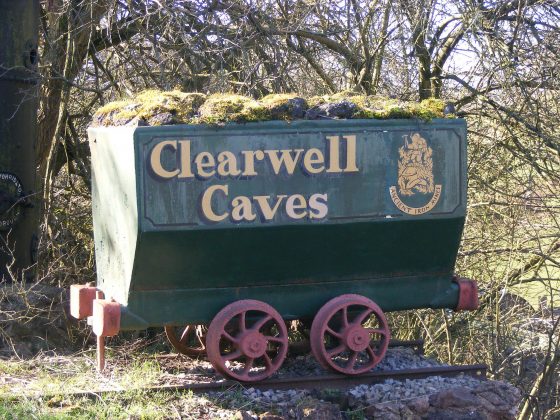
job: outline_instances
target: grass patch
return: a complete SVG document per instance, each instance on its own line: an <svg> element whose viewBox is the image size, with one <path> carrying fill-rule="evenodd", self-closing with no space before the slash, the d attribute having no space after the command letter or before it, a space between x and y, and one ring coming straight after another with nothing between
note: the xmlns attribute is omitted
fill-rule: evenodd
<svg viewBox="0 0 560 420"><path fill-rule="evenodd" d="M18 399L0 398L0 418L9 420L32 419L108 419L166 419L171 417L190 418L200 418L190 413L198 403L191 393L173 394L163 393L127 392L122 394L89 398L84 397L78 398L59 396L55 396L48 399Z"/></svg>
<svg viewBox="0 0 560 420"><path fill-rule="evenodd" d="M77 356L59 357L42 356L31 360L17 361L1 361L0 367L4 384L0 389L0 419L156 419L179 418L195 419L206 418L223 418L222 413L228 413L225 418L232 418L236 411L229 412L228 401L221 399L211 400L202 396L195 396L189 391L149 391L141 388L153 386L165 381L166 373L156 358L157 354L141 351L134 351L129 345L121 348L108 349L108 361L112 363L104 375L96 373L94 353L90 351ZM96 393L104 390L113 390L118 392Z"/></svg>
<svg viewBox="0 0 560 420"><path fill-rule="evenodd" d="M119 380L119 382L124 389L131 389L155 385L157 380L161 375L163 373L160 365L154 360L135 360L122 374Z"/></svg>
<svg viewBox="0 0 560 420"><path fill-rule="evenodd" d="M26 361L1 361L0 366L0 372L4 379L4 384L0 385L0 397L5 398L20 395L32 396L65 394L78 391L112 389L120 390L125 389L137 389L156 385L163 372L162 368L152 355L144 354L139 354L131 362L111 367L109 376L99 375L95 369L95 357L93 353L79 357L55 358L42 357ZM122 361L122 355L108 355L108 360Z"/></svg>

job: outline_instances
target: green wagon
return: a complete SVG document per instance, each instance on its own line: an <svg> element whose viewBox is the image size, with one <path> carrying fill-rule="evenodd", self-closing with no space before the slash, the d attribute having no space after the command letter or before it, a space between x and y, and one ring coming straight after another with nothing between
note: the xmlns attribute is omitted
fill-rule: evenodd
<svg viewBox="0 0 560 420"><path fill-rule="evenodd" d="M98 279L97 286L73 285L71 297L72 314L78 318L89 317L99 340L123 330L179 326L208 325L205 344L208 357L217 370L238 380L261 380L277 371L286 354L288 342L285 320L312 319L310 339L312 351L321 364L347 374L358 374L373 368L385 354L390 334L384 312L418 308L476 309L477 303L476 282L455 277L454 267L466 214L466 125L463 119L437 119L427 122L416 120L382 120L272 121L241 124L90 128L89 133L92 158L94 230Z"/></svg>

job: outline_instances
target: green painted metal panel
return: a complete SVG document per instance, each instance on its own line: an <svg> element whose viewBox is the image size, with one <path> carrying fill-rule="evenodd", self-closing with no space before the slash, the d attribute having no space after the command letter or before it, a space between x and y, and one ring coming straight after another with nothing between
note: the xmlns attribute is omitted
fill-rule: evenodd
<svg viewBox="0 0 560 420"><path fill-rule="evenodd" d="M417 122L357 120L323 121L272 122L221 127L199 126L185 126L154 128L138 128L135 133L136 137L137 167L141 174L139 209L142 213L141 226L142 231L189 229L221 229L230 227L236 222L227 207L236 196L271 196L268 201L273 206L275 196L299 194L307 197L319 193L328 195L328 217L324 219L304 217L296 221L281 210L269 223L274 225L320 223L344 223L350 220L393 217L402 217L403 213L397 209L388 193L390 187L397 185L397 167L400 149L407 143L412 147L412 137L418 132L431 148L435 184L442 186L441 198L427 217L465 212L460 166L464 159L464 120L441 120L437 123L425 124ZM202 153L216 161L221 151L229 152L235 156L235 169L240 175L201 177L213 171L209 166L200 171L191 163L190 170L182 174L182 146L188 142L190 162ZM202 197L210 186L228 186L227 198L223 190L218 190L212 195L213 211L220 217L229 212L229 217L218 223L209 223L200 210ZM155 146L167 141L172 144L162 150L161 157L162 165L168 173L180 172L167 180L148 170ZM325 163L312 165L320 173L309 175L304 164L305 154L310 148L321 152ZM296 159L297 151L301 151L292 172L283 164L276 172L269 154L292 161ZM254 170L250 171L245 168L245 152L269 151L262 160L253 159ZM426 194L413 194L407 201L408 206L422 208L426 203ZM237 223L243 227L259 227L260 214L255 221L242 220ZM347 149L349 136L355 136L356 152L351 154ZM331 149L338 149L339 162L329 162ZM355 161L355 168L347 169L347 160ZM333 136L338 147L330 147Z"/></svg>
<svg viewBox="0 0 560 420"><path fill-rule="evenodd" d="M132 280L132 270L135 256L138 233L138 224L133 139L134 128L115 127L110 130L89 130L92 168L92 198L94 233L97 275L99 288L122 304L126 305Z"/></svg>
<svg viewBox="0 0 560 420"><path fill-rule="evenodd" d="M332 298L347 293L354 293L366 296L374 300L386 311L393 311L414 308L454 308L457 302L458 286L449 281L449 276L410 276L376 279L360 279L351 281L292 285L280 285L232 288L182 289L143 291L135 293L128 306L122 313L121 324L130 329L140 329L168 324L184 325L187 319L189 323L208 323L215 314L229 303L242 299L257 298L270 304L278 310L285 319L312 318L324 303Z"/></svg>
<svg viewBox="0 0 560 420"><path fill-rule="evenodd" d="M466 212L466 126L464 120L435 120L429 123L413 120L334 120L326 121L267 122L218 126L182 126L90 129L94 178L94 216L99 283L101 288L125 306L122 322L123 329L171 323L208 322L221 307L239 298L258 298L274 305L286 318L309 317L327 300L339 294L353 292L371 297L386 311L423 307L455 307L459 293L451 279Z"/></svg>

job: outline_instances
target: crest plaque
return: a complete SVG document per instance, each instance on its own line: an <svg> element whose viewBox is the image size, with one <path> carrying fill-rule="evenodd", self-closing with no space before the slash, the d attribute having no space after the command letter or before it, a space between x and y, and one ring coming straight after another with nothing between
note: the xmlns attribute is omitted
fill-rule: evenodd
<svg viewBox="0 0 560 420"><path fill-rule="evenodd" d="M410 136L403 135L404 145L399 148L399 152L397 186L391 186L389 190L392 201L400 211L412 215L420 215L428 212L433 209L438 202L441 196L442 188L441 184L434 184L433 163L433 154L432 149L424 138L419 133L415 133ZM415 196L418 195L425 196L428 200L425 205L418 207L413 207L406 204L401 198Z"/></svg>

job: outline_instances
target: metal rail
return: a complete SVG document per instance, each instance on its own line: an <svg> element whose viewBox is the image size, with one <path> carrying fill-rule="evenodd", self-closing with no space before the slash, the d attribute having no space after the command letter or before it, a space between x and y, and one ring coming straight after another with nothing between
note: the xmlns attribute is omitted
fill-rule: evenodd
<svg viewBox="0 0 560 420"><path fill-rule="evenodd" d="M345 390L360 385L371 385L382 382L388 379L400 380L413 379L420 379L435 376L453 377L463 375L471 376L486 381L487 366L482 364L474 365L448 366L437 366L424 368L393 370L373 372L357 376L349 376L338 374L329 374L313 376L293 376L266 380L253 383L243 383L231 380L224 380L209 382L196 382L178 385L168 385L119 390L82 391L69 393L64 395L76 397L97 397L106 394L120 393L126 391L169 392L190 391L196 394L202 394L212 392L222 392L233 389L250 388L261 390L282 390L297 389L301 390L328 389L334 389Z"/></svg>
<svg viewBox="0 0 560 420"><path fill-rule="evenodd" d="M420 379L432 376L442 376L449 377L467 375L486 380L487 365L479 365L445 366L372 372L357 376L350 376L334 374L300 377L289 377L266 380L254 383L242 383L230 380L215 382L149 387L142 390L157 391L178 391L189 390L195 393L203 393L223 391L240 386L262 390L312 389L346 389L365 384L369 385L382 382L388 379L400 380L413 379Z"/></svg>

